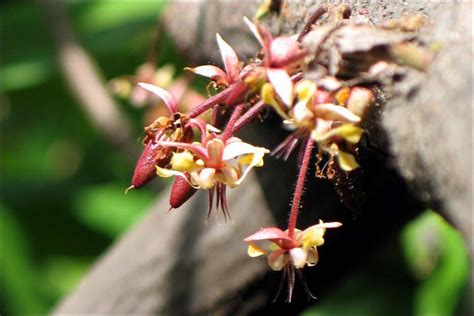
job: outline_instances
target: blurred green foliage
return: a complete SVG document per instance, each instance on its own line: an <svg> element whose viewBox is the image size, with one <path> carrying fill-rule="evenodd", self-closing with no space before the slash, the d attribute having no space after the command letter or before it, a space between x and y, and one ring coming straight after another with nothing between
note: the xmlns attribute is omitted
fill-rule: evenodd
<svg viewBox="0 0 474 316"><path fill-rule="evenodd" d="M134 157L126 157L115 149L97 133L69 91L56 60L57 54L39 2L1 2L0 7L1 36L0 81L1 174L0 195L2 199L0 203L0 315L43 314L50 310L59 299L74 287L96 258L122 233L142 216L155 197L157 189L145 189L124 195L125 188L129 186ZM86 1L65 3L68 15L80 42L96 61L107 80L123 74L133 74L138 66L143 63L156 28L157 17L166 4L162 1L130 2ZM132 120L138 138L142 130L142 111L122 101L121 108ZM166 38L158 56L161 63L183 64Z"/></svg>
<svg viewBox="0 0 474 316"><path fill-rule="evenodd" d="M309 316L344 316L348 315L359 316L398 316L403 315L428 316L449 316L459 315L464 304L468 299L466 291L470 272L470 261L466 244L460 233L437 214L431 211L427 211L403 227L400 237L375 257L367 268L356 273L336 288L317 304L302 315Z"/></svg>
<svg viewBox="0 0 474 316"><path fill-rule="evenodd" d="M133 168L133 157L125 157L98 135L67 88L56 61L56 51L45 22L39 2L3 2L0 6L1 35L0 82L1 173L0 194L0 314L22 315L46 313L69 291L74 287L97 257L121 234L140 218L152 202L156 194L154 189L143 189L124 196L124 189L128 186ZM469 263L465 246L459 234L434 213L429 212L408 225L402 232L399 243L395 241L363 271L357 273L306 313L312 315L454 315L467 279ZM135 72L136 67L143 63L155 28L156 19L166 3L162 1L119 2L101 1L73 2L66 2L66 7L78 39L93 57L107 79ZM165 40L159 56L160 64L173 63L179 70L183 65L169 40ZM138 136L142 129L142 111L121 102L121 108L132 120Z"/></svg>

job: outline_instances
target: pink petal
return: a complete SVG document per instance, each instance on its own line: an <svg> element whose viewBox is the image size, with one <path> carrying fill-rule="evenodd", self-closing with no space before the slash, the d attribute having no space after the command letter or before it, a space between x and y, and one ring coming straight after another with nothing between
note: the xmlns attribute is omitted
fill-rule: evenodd
<svg viewBox="0 0 474 316"><path fill-rule="evenodd" d="M263 48L266 61L270 61L271 58L270 53L270 49L271 43L273 40L271 35L268 30L264 28L257 24L257 25L251 22L248 18L244 17L244 21L248 26Z"/></svg>
<svg viewBox="0 0 474 316"><path fill-rule="evenodd" d="M264 41L256 25L250 21L247 17L244 17L244 22L246 23L253 34L257 39L262 46L263 48L264 44L265 46Z"/></svg>
<svg viewBox="0 0 474 316"><path fill-rule="evenodd" d="M207 123L201 119L191 118L188 122L185 127L194 127L198 128L201 134L201 137L203 140L207 138L207 129L206 127Z"/></svg>
<svg viewBox="0 0 474 316"><path fill-rule="evenodd" d="M185 69L193 72L199 75L209 78L214 81L224 80L226 84L230 84L229 83L227 79L227 75L223 70L218 67L211 65L202 65L204 66L200 66L193 68L185 68Z"/></svg>
<svg viewBox="0 0 474 316"><path fill-rule="evenodd" d="M307 232L308 231L319 228L337 228L343 225L339 222L325 222L327 223L320 222L320 223L309 227L304 230L303 233Z"/></svg>
<svg viewBox="0 0 474 316"><path fill-rule="evenodd" d="M244 239L245 243L246 242L265 240L273 240L280 239L284 240L293 241L285 232L278 228L274 227L269 227L267 228L262 228L257 232L251 235Z"/></svg>
<svg viewBox="0 0 474 316"><path fill-rule="evenodd" d="M168 108L171 113L172 114L176 113L178 109L178 107L176 99L167 91L157 86L151 84L140 82L142 83L138 83L139 86L148 91L154 94L164 101L165 104Z"/></svg>
<svg viewBox="0 0 474 316"><path fill-rule="evenodd" d="M222 58L228 77L232 79L232 82L238 78L240 71L239 59L232 47L228 43L223 40L221 36L217 32L216 37L221 54Z"/></svg>
<svg viewBox="0 0 474 316"><path fill-rule="evenodd" d="M319 104L323 103L327 103L329 102L331 98L331 94L329 92L322 90L318 89L316 95L316 103Z"/></svg>
<svg viewBox="0 0 474 316"><path fill-rule="evenodd" d="M174 147L187 150L194 154L198 155L200 159L207 160L208 158L207 151L201 146L193 144L181 142L165 141L160 141L156 143L164 147Z"/></svg>
<svg viewBox="0 0 474 316"><path fill-rule="evenodd" d="M268 78L274 89L277 94L287 107L291 107L293 99L293 84L290 77L286 71L281 69L267 68L267 74Z"/></svg>
<svg viewBox="0 0 474 316"><path fill-rule="evenodd" d="M207 142L208 161L207 159L206 164L206 165L211 166L217 168L221 167L222 163L222 158L224 150L224 142L220 139L218 137Z"/></svg>
<svg viewBox="0 0 474 316"><path fill-rule="evenodd" d="M270 50L271 58L271 62L272 66L276 67L285 66L293 63L297 60L294 59L299 56L304 57L298 43L295 39L288 37L281 36L274 39L271 43Z"/></svg>
<svg viewBox="0 0 474 316"><path fill-rule="evenodd" d="M286 256L286 251L281 249L279 250L273 251L268 257L268 263L271 269L275 271L279 271L283 269L287 263L288 262L288 258Z"/></svg>

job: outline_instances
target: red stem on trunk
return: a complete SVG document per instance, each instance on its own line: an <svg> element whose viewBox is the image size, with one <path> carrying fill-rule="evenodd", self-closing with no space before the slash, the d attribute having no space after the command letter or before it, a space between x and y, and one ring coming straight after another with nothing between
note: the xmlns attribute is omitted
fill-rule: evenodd
<svg viewBox="0 0 474 316"><path fill-rule="evenodd" d="M301 199L303 192L305 179L309 164L314 143L313 139L309 135L305 146L304 155L300 167L299 173L293 198L292 206L289 219L288 230L288 237L293 238L299 210Z"/></svg>
<svg viewBox="0 0 474 316"><path fill-rule="evenodd" d="M227 123L224 131L222 134L221 138L224 144L227 139L233 135L234 131L234 127L236 122L240 116L242 112L245 105L244 103L243 103L236 105Z"/></svg>
<svg viewBox="0 0 474 316"><path fill-rule="evenodd" d="M236 121L232 131L232 134L234 134L238 132L238 131L249 123L257 116L262 112L266 105L262 102L264 101L259 101L246 112Z"/></svg>
<svg viewBox="0 0 474 316"><path fill-rule="evenodd" d="M234 83L228 87L224 90L209 98L203 102L197 105L193 108L189 114L189 118L194 118L200 115L215 105L219 103L224 102L227 98L232 92L237 85L237 83Z"/></svg>

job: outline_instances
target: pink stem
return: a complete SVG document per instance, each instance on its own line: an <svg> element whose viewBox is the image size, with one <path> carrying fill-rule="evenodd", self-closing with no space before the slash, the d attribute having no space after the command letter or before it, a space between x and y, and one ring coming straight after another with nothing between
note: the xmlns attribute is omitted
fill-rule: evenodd
<svg viewBox="0 0 474 316"><path fill-rule="evenodd" d="M224 144L226 140L233 135L234 129L235 124L243 110L245 103L240 103L242 104L237 105L228 121L224 131L222 134L221 138L224 142Z"/></svg>
<svg viewBox="0 0 474 316"><path fill-rule="evenodd" d="M265 107L265 104L261 101L260 101L253 106L238 119L235 123L232 133L233 134L237 133L238 131L249 123L258 115L262 112Z"/></svg>
<svg viewBox="0 0 474 316"><path fill-rule="evenodd" d="M219 103L224 102L234 89L237 85L236 82L228 87L224 90L209 98L203 102L197 105L193 108L189 114L189 118L194 118L200 115L215 105Z"/></svg>
<svg viewBox="0 0 474 316"><path fill-rule="evenodd" d="M312 151L314 143L310 135L307 140L303 158L301 164L299 173L293 198L292 206L289 219L288 232L288 237L293 238L299 210L306 175L311 156Z"/></svg>

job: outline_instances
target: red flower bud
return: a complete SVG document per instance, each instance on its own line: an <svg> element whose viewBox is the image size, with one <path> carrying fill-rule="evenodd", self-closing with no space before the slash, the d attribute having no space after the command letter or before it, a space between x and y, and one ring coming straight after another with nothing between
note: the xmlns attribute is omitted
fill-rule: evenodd
<svg viewBox="0 0 474 316"><path fill-rule="evenodd" d="M171 156L169 148L164 148L156 144L152 141L149 141L145 146L144 150L139 158L135 168L131 187L128 189L135 188L139 188L143 186L152 180L156 175L156 165L166 165L169 161Z"/></svg>
<svg viewBox="0 0 474 316"><path fill-rule="evenodd" d="M189 185L185 179L181 177L176 177L176 178L173 184L170 196L170 204L171 208L178 208L192 197L197 190Z"/></svg>

